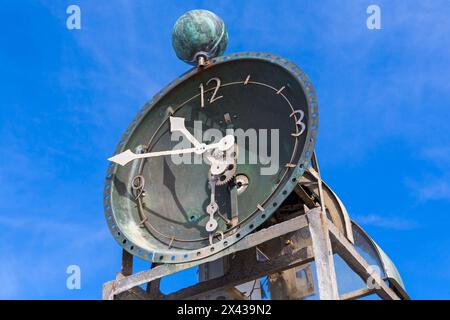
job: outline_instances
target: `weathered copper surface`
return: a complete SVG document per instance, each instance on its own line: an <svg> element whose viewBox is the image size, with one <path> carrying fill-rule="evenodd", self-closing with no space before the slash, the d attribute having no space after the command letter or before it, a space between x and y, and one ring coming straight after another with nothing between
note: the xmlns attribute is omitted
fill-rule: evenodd
<svg viewBox="0 0 450 320"><path fill-rule="evenodd" d="M199 55L203 55L205 58L210 59L222 55L227 47L228 39L228 34L224 23L220 17L209 11L205 10L191 10L180 17L176 22L173 29L172 38L172 44L178 58L190 64L195 65Z"/></svg>
<svg viewBox="0 0 450 320"><path fill-rule="evenodd" d="M260 175L260 165L238 164L237 172L246 174L251 182L247 191L238 196L240 223L233 230L227 229L223 220L219 225L219 230L224 232L226 238L210 246L204 226L206 222L204 210L209 198L208 180L208 167L204 165L174 165L169 158L156 158L149 161L140 160L121 168L111 163L108 169L104 195L106 220L114 237L123 248L131 253L147 260L168 263L178 263L201 259L216 253L240 239L263 223L291 192L308 165L315 145L318 122L317 100L310 81L300 68L283 58L270 54L245 52L227 55L211 60L204 70L193 69L170 84L160 92L141 110L125 132L114 154L119 153L127 149L135 150L142 146L150 146L152 151L171 150L175 144L170 138L168 116L172 114L186 119L186 128L192 132L195 120L202 120L204 129L216 128L225 133L224 114L230 113L235 128L280 129L280 162L277 175ZM221 78L220 94L226 97L200 109L199 84L215 76ZM298 137L291 136L297 129L294 121L288 117L293 110L289 108L302 109L305 114L304 119L307 129L303 135ZM145 179L145 196L142 201L142 209L131 187L136 175L143 175ZM217 197L224 214L231 215L228 192L225 187L218 191ZM154 229L142 228L143 217L147 217L147 221ZM244 90L244 82L249 74L251 78ZM244 153L249 151L240 145L239 150ZM285 87L281 93L276 93L281 87ZM256 206L260 204L264 211ZM212 95L212 88L207 93ZM287 162L294 166L286 166Z"/></svg>

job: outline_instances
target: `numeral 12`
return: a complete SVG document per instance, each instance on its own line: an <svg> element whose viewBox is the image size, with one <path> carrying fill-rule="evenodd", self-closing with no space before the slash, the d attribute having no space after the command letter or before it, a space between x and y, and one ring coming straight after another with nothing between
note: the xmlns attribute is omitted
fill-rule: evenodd
<svg viewBox="0 0 450 320"><path fill-rule="evenodd" d="M217 96L218 91L221 84L221 80L217 77L216 77L209 79L206 84L207 87L211 82L215 82L215 84L216 84L212 95L210 99L209 98L209 103L212 103L217 100L221 98L223 98L223 96ZM204 89L203 83L201 83L199 87L200 88L200 92L201 106L203 108L205 106Z"/></svg>

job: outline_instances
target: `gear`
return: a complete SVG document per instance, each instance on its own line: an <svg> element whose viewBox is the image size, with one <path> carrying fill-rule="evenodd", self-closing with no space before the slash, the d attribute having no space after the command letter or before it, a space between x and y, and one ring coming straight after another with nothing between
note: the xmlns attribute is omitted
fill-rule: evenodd
<svg viewBox="0 0 450 320"><path fill-rule="evenodd" d="M218 177L216 184L217 186L221 186L226 184L232 180L236 174L236 165L235 163L233 164L229 164L223 173L219 175L217 175ZM209 178L210 180L212 176L210 170L208 173Z"/></svg>
<svg viewBox="0 0 450 320"><path fill-rule="evenodd" d="M221 174L217 175L218 178L216 184L217 186L221 186L226 184L232 180L235 177L237 168L237 154L238 149L237 148L237 144L235 144L234 149L232 156L233 157L232 159L228 159L229 162L226 168ZM215 159L219 160L223 160L225 157L225 153L220 151L218 152L216 151L211 154ZM209 180L211 180L212 176L211 171L210 169L208 173Z"/></svg>

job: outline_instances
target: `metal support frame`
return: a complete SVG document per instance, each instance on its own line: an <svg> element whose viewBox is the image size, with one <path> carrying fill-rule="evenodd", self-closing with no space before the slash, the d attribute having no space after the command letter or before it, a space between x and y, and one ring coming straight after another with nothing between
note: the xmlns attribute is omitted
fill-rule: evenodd
<svg viewBox="0 0 450 320"><path fill-rule="evenodd" d="M132 288L155 280L168 275L173 274L204 263L213 261L225 256L255 247L265 242L291 232L298 230L307 226L307 222L305 216L299 216L288 221L270 227L249 235L238 242L223 250L217 254L204 259L187 263L171 264L162 264L152 269L143 271L129 276L125 276L120 273L116 280L110 281L104 284L103 289L103 299L113 300L115 296Z"/></svg>
<svg viewBox="0 0 450 320"><path fill-rule="evenodd" d="M367 283L371 280L374 283L373 288L367 288L371 290L370 293L374 292L383 299L390 300L408 299L408 297L399 297L385 282L378 274L372 272L366 260L357 252L355 248L335 226L328 219L328 228L334 252L340 255L353 271L357 274ZM349 297L345 296L343 297L347 298Z"/></svg>
<svg viewBox="0 0 450 320"><path fill-rule="evenodd" d="M305 206L305 212L290 219L255 232L212 256L192 262L173 264L153 264L151 269L132 274L133 264L133 255L123 250L121 272L117 274L116 279L103 284L102 299L200 299L208 295L231 289L238 285L269 275L279 274L278 284L287 287L273 296L296 299L296 295L288 293L294 284L290 279L293 269L302 266L307 267L310 262L315 261L319 295L320 299L335 300L344 300L357 299L375 293L383 299L396 300L409 298L406 293L396 292L378 275L372 273L368 263L356 250L353 243L326 217L321 176L315 152L312 159L312 166L315 172L319 190L320 206L316 208L314 203L300 186L295 191L308 207ZM225 273L215 278L206 280L168 295L162 294L159 290L159 283L162 277L176 273L189 268L210 263L225 258L230 262ZM339 296L333 254L338 254L365 283L373 283L371 287L362 288ZM307 227L309 231L309 241L302 240L302 232ZM261 247L270 252L270 258L262 252ZM258 261L257 256L263 254L265 257L264 261ZM140 288L142 284L147 284L147 291ZM285 242L280 248L280 241ZM237 299L248 298L243 296Z"/></svg>
<svg viewBox="0 0 450 320"><path fill-rule="evenodd" d="M307 214L313 247L314 257L316 264L316 268L319 291L320 300L335 300L339 299L335 269L332 248L328 232L328 225L326 216L323 214L323 210L310 210Z"/></svg>
<svg viewBox="0 0 450 320"><path fill-rule="evenodd" d="M384 299L396 300L405 297L400 297L380 278L370 272L369 264L360 256L354 247L338 229L328 219L322 220L321 208L318 207L308 211L305 215L301 215L287 221L259 230L219 253L206 259L187 263L158 265L151 269L126 276L120 272L115 280L104 283L102 299L195 299L205 294L220 291L258 278L267 275L301 266L315 261L319 283L319 295L321 299L353 299L375 293ZM163 277L204 263L213 261L229 255L233 256L233 266L228 273L220 277L196 284L168 295L162 295L158 289L156 294L151 294L138 286L153 282ZM309 227L312 245L301 248L289 247L274 258L266 261L257 261L255 257L257 248L265 243L301 229ZM365 288L339 296L337 289L332 253L338 253L348 265L365 281L372 279L375 284L374 289Z"/></svg>

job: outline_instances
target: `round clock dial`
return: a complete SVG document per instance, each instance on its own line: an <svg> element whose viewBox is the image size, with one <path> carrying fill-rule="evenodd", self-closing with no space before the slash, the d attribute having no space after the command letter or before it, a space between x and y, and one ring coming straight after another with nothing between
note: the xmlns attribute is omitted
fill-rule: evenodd
<svg viewBox="0 0 450 320"><path fill-rule="evenodd" d="M308 78L298 67L284 59L273 55L258 53L237 53L214 59L203 69L193 69L169 85L146 105L126 131L119 144L108 169L105 187L105 213L110 229L118 242L128 251L150 261L176 263L201 259L221 251L254 230L272 214L292 190L308 164L314 147L317 128L317 98Z"/></svg>

